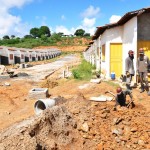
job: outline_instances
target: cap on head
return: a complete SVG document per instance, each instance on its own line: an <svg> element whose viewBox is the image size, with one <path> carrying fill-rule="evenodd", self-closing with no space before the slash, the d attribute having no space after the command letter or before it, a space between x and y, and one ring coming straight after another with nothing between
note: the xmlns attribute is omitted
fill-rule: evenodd
<svg viewBox="0 0 150 150"><path fill-rule="evenodd" d="M120 87L119 86L116 90L116 91L119 96L122 92L122 88Z"/></svg>
<svg viewBox="0 0 150 150"><path fill-rule="evenodd" d="M128 54L134 54L133 50L130 50L129 49Z"/></svg>
<svg viewBox="0 0 150 150"><path fill-rule="evenodd" d="M144 49L142 48L139 49L139 54L144 54Z"/></svg>

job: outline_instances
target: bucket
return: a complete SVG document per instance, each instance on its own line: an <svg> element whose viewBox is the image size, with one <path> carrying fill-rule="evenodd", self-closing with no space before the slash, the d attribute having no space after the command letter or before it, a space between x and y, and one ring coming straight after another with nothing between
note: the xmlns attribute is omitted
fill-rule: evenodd
<svg viewBox="0 0 150 150"><path fill-rule="evenodd" d="M115 80L115 72L111 72L111 79L114 80Z"/></svg>
<svg viewBox="0 0 150 150"><path fill-rule="evenodd" d="M53 107L55 104L55 100L53 99L39 99L39 101L38 99L34 105L34 108L35 112L37 115L43 112L43 110L47 109L48 108Z"/></svg>

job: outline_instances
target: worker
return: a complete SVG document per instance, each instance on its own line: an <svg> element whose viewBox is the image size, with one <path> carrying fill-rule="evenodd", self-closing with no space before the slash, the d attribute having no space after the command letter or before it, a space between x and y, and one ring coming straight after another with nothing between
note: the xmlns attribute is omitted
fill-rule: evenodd
<svg viewBox="0 0 150 150"><path fill-rule="evenodd" d="M132 77L133 77L135 73L133 61L134 57L134 52L131 50L128 51L128 56L125 60L125 65L126 79L126 88L129 90L133 90L131 89L131 85Z"/></svg>
<svg viewBox="0 0 150 150"><path fill-rule="evenodd" d="M127 106L126 103L126 97L128 94L132 102L132 96L133 98L131 91L129 90L125 90L123 91L121 87L117 87L116 92L117 93L115 97L116 103L114 108L115 110L118 105L121 107L123 106ZM132 104L134 107L133 101Z"/></svg>
<svg viewBox="0 0 150 150"><path fill-rule="evenodd" d="M139 88L141 88L140 93L144 92L145 90L145 88L149 97L150 95L150 94L148 82L148 67L150 64L149 58L144 54L144 50L145 49L141 48L139 50L139 58L137 60L137 75L139 76L140 80L141 87Z"/></svg>

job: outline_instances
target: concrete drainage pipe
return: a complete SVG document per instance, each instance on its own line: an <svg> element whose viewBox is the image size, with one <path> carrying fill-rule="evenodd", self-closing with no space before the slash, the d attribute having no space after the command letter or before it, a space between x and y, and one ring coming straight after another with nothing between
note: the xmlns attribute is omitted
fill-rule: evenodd
<svg viewBox="0 0 150 150"><path fill-rule="evenodd" d="M53 107L55 104L55 100L53 99L39 99L39 101L38 99L34 105L34 108L35 112L37 115L41 113L42 112L44 111L42 110L48 109L46 108Z"/></svg>

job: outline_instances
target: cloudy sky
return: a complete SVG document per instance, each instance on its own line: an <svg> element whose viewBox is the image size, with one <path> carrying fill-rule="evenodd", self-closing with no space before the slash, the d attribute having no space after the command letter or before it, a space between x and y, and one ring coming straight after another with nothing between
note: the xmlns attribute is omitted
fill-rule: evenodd
<svg viewBox="0 0 150 150"><path fill-rule="evenodd" d="M150 7L150 0L0 0L0 37L3 37L5 35L9 35L9 36L13 35L21 37L25 35L29 34L31 28L35 27L39 27L45 25L49 27L51 31L51 33L56 32L56 33L61 32L65 34L73 34L76 30L81 28L92 35L93 35L95 31L97 26L102 26L106 24L114 22L120 19L125 13L143 8Z"/></svg>

